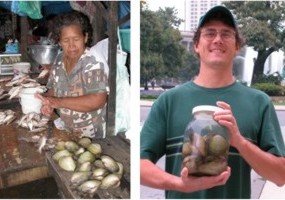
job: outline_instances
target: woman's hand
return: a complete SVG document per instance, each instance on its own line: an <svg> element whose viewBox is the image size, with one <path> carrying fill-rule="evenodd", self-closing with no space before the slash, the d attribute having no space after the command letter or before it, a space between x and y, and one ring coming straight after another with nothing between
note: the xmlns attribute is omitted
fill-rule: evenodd
<svg viewBox="0 0 285 200"><path fill-rule="evenodd" d="M49 117L51 116L53 112L53 108L51 103L48 98L41 95L37 93L36 92L35 97L41 100L42 102L41 113L46 116L50 116Z"/></svg>

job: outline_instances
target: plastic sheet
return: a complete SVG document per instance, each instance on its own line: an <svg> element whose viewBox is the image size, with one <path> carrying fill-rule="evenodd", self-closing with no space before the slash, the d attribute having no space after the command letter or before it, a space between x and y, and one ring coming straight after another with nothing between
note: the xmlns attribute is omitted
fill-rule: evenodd
<svg viewBox="0 0 285 200"><path fill-rule="evenodd" d="M127 57L127 53L122 50L121 42L121 38L119 35L119 31L118 29L119 46L118 44L117 53L117 59L116 63L117 65L116 70L117 68L116 74L117 72L116 81L116 103L115 126L115 132L116 134L120 132L127 132L130 128L130 111L129 107L130 103L130 93L129 74L125 65ZM89 50L96 56L100 51L101 57L106 59L106 62L108 62L108 46L109 40L107 39L103 39L105 40L100 41ZM105 66L105 70L107 69Z"/></svg>
<svg viewBox="0 0 285 200"><path fill-rule="evenodd" d="M117 51L117 66L116 87L116 106L115 129L116 133L122 132L126 132L130 127L130 92L129 75L127 69L125 65L127 56L127 53L123 51L119 44L119 47Z"/></svg>
<svg viewBox="0 0 285 200"><path fill-rule="evenodd" d="M12 12L21 16L28 16L33 19L40 19L43 17L41 13L41 1L12 1L11 8L11 10Z"/></svg>

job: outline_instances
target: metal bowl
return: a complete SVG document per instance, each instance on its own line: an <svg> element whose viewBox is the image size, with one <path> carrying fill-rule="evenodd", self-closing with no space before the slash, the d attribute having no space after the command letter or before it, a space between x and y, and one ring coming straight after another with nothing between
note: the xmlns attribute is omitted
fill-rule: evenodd
<svg viewBox="0 0 285 200"><path fill-rule="evenodd" d="M31 58L32 59L36 62L41 65L49 65L54 63L55 59L58 54L60 50L59 46L57 45L49 45L37 44L33 44L35 45L30 45L28 48L28 53Z"/></svg>

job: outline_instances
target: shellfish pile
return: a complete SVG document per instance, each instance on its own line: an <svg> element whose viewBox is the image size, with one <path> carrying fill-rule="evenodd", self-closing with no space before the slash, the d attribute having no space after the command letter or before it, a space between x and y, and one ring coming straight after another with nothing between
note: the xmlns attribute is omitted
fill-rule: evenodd
<svg viewBox="0 0 285 200"><path fill-rule="evenodd" d="M123 167L122 163L118 162L110 156L103 153L101 145L97 143L92 142L89 138L81 138L78 142L70 141L60 141L56 144L55 149L57 150L52 157L58 164L63 170L73 172L70 181L70 188L80 196L85 197L92 198L98 189L104 189L115 188L119 186L123 175Z"/></svg>
<svg viewBox="0 0 285 200"><path fill-rule="evenodd" d="M229 145L228 141L222 136L218 134L214 133L210 133L206 135L202 136L197 133L193 133L189 135L189 140L184 142L182 148L183 162L183 166L188 167L188 173L192 175L201 176L217 175L226 170L227 166L227 159L228 155Z"/></svg>

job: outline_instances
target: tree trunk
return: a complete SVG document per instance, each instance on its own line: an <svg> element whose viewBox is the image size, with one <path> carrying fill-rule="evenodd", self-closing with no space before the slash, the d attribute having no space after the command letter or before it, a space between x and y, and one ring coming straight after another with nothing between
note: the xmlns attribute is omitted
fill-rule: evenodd
<svg viewBox="0 0 285 200"><path fill-rule="evenodd" d="M260 50L258 51L258 55L254 63L254 67L252 76L252 80L251 82L252 84L256 83L257 80L259 76L263 74L264 68L264 66L265 62L269 55L275 51L276 51L276 48L274 47L272 47L267 50Z"/></svg>
<svg viewBox="0 0 285 200"><path fill-rule="evenodd" d="M144 90L148 90L148 81L145 81L144 86Z"/></svg>

